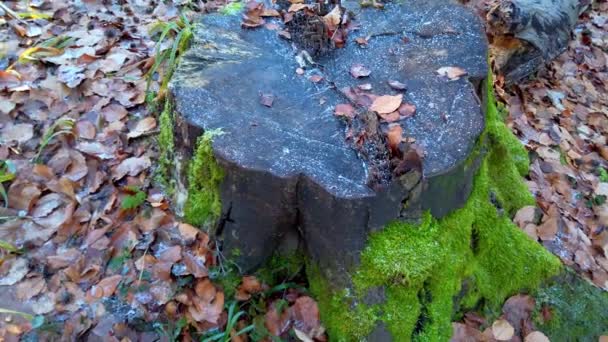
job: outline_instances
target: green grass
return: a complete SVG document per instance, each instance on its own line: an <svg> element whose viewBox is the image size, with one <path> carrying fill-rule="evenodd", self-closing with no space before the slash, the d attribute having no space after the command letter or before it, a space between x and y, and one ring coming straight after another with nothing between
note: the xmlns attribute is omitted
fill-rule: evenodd
<svg viewBox="0 0 608 342"><path fill-rule="evenodd" d="M162 101L166 96L167 87L176 68L178 57L186 51L190 44L193 33L194 26L183 13L177 20L169 22L159 22L154 25L149 34L154 37L158 35L155 52L154 63L146 75L147 83L146 92L148 103L152 103L155 99L157 101ZM161 81L159 92L154 96L150 90L154 75L159 71L161 67L164 67L163 75ZM163 44L167 39L172 39L171 48L164 50L160 50Z"/></svg>

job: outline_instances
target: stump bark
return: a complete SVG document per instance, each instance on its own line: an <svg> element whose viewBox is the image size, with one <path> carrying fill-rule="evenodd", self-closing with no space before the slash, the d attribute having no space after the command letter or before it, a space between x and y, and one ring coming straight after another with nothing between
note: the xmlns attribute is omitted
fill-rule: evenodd
<svg viewBox="0 0 608 342"><path fill-rule="evenodd" d="M357 17L358 30L350 33L345 47L316 56L305 67L305 75L298 75L295 70L302 65L302 49L267 29L243 30L237 17L207 15L199 23L192 48L181 60L171 85L176 110L177 142L182 152L191 156L197 137L207 131L220 129L224 134L214 137L212 144L213 156L225 174L219 188L223 210L214 230L223 244L224 254L233 256L243 272L253 270L289 241L303 248L326 276L339 286L349 283L348 274L358 263L369 233L382 229L390 220L415 219L428 209L436 217L442 217L463 205L469 196L478 161L474 152L477 139L484 127L484 115L480 101L482 85L487 73L487 43L482 25L475 14L461 6L432 1L387 4L384 10L364 9ZM417 106L415 114L395 121L403 127L403 139L417 144L424 154L421 171L414 169L397 177L377 166L389 164L386 140L382 135L389 129L389 123L375 117L378 139L364 135L369 125L365 103L349 100L348 92L366 95L403 95L404 102ZM333 114L337 104L351 103L356 109L354 118L346 120ZM466 76L450 79L437 73L441 67L461 68ZM349 71L354 64L362 64L372 72L368 77L354 78ZM367 153L354 140L363 135L364 145L373 142L375 153ZM387 81L404 83L406 90L394 90ZM358 46L356 37L369 37L367 46ZM358 91L363 84L371 84L371 91ZM310 81L314 74L323 77L321 82Z"/></svg>

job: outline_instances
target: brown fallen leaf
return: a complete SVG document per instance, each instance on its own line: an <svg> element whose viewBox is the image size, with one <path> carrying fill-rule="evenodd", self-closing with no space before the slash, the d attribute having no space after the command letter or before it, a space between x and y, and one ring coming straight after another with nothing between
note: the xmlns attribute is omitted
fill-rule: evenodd
<svg viewBox="0 0 608 342"><path fill-rule="evenodd" d="M504 319L499 319L493 323L491 328L493 336L496 340L501 341L509 341L514 335L514 329L508 321Z"/></svg>
<svg viewBox="0 0 608 342"><path fill-rule="evenodd" d="M194 320L198 322L203 322L205 321L216 324L223 310L224 302L224 292L218 292L213 284L207 279L199 281L195 287L195 291L196 295L191 298L192 302L192 305L188 307L188 311Z"/></svg>
<svg viewBox="0 0 608 342"><path fill-rule="evenodd" d="M404 96L400 94L395 96L387 95L380 96L374 100L370 108L370 110L374 111L380 114L386 114L394 112L399 108L402 102L403 97Z"/></svg>
<svg viewBox="0 0 608 342"><path fill-rule="evenodd" d="M366 77L370 75L371 74L371 70L370 70L363 65L361 64L353 64L350 69L350 73L352 77L359 78Z"/></svg>
<svg viewBox="0 0 608 342"><path fill-rule="evenodd" d="M149 157L145 156L141 157L134 157L128 158L122 161L118 166L114 168L112 172L112 176L114 180L119 180L128 175L132 176L136 176L144 170L148 169L151 165L151 161Z"/></svg>
<svg viewBox="0 0 608 342"><path fill-rule="evenodd" d="M541 332L539 331L534 331L525 336L524 342L550 342L549 338ZM601 342L601 338L600 337L600 342Z"/></svg>
<svg viewBox="0 0 608 342"><path fill-rule="evenodd" d="M179 223L178 228L179 231L184 243L188 245L195 241L197 236L201 231L195 227L189 224L185 223Z"/></svg>
<svg viewBox="0 0 608 342"><path fill-rule="evenodd" d="M471 342L484 341L483 335L480 331L475 328L462 323L454 322L452 324L452 330L453 332L451 337L450 342Z"/></svg>
<svg viewBox="0 0 608 342"><path fill-rule="evenodd" d="M290 309L294 327L302 331L308 335L316 337L317 334L322 333L322 328L320 322L319 312L316 301L310 297L306 296L298 297L294 304Z"/></svg>
<svg viewBox="0 0 608 342"><path fill-rule="evenodd" d="M402 125L396 124L389 126L389 130L387 134L388 143L390 149L394 156L397 153L400 142L401 144L402 138L403 130L401 126Z"/></svg>
<svg viewBox="0 0 608 342"><path fill-rule="evenodd" d="M122 119L127 116L128 112L125 108L125 107L119 104L113 103L115 104L110 104L103 108L101 112L106 121L110 122L111 123Z"/></svg>
<svg viewBox="0 0 608 342"><path fill-rule="evenodd" d="M467 72L463 69L459 67L456 67L450 66L448 67L442 67L438 69L437 68L437 73L441 76L446 77L451 80L457 80L461 77L467 75Z"/></svg>
<svg viewBox="0 0 608 342"><path fill-rule="evenodd" d="M133 139L131 138L136 138L140 136L150 132L155 128L156 128L157 122L156 124L156 119L152 117L146 117L138 122L134 128L127 135L128 138Z"/></svg>
<svg viewBox="0 0 608 342"><path fill-rule="evenodd" d="M405 118L408 118L414 116L416 112L417 108L414 104L406 103L404 103L399 106L398 111L401 116Z"/></svg>
<svg viewBox="0 0 608 342"><path fill-rule="evenodd" d="M388 83L390 87L396 90L406 90L407 88L407 87L404 83L394 80L389 80Z"/></svg>
<svg viewBox="0 0 608 342"><path fill-rule="evenodd" d="M518 210L513 220L515 224L516 224L521 228L523 229L527 224L536 222L536 214L537 210L535 206L526 206Z"/></svg>
<svg viewBox="0 0 608 342"><path fill-rule="evenodd" d="M361 46L366 46L368 43L369 37L358 37L354 40Z"/></svg>
<svg viewBox="0 0 608 342"><path fill-rule="evenodd" d="M353 106L349 104L337 104L334 111L335 115L339 116L343 116L351 118L355 118L355 110Z"/></svg>
<svg viewBox="0 0 608 342"><path fill-rule="evenodd" d="M556 214L555 216L551 216L544 219L542 223L539 225L537 230L539 238L544 241L549 241L554 240L556 235L558 231L559 218Z"/></svg>
<svg viewBox="0 0 608 342"><path fill-rule="evenodd" d="M268 107L272 107L273 103L275 99L275 96L271 94L260 94L260 103L265 106Z"/></svg>
<svg viewBox="0 0 608 342"><path fill-rule="evenodd" d="M0 141L5 143L14 141L18 143L24 143L33 138L34 134L33 125L25 123L19 124L14 124L10 122L3 126L0 136Z"/></svg>
<svg viewBox="0 0 608 342"><path fill-rule="evenodd" d="M76 126L76 130L77 134L80 138L88 139L90 140L95 138L96 133L96 129L94 125L90 121L86 120L82 120L77 122Z"/></svg>
<svg viewBox="0 0 608 342"><path fill-rule="evenodd" d="M323 76L319 75L313 75L309 77L309 80L314 83L318 83L323 80Z"/></svg>
<svg viewBox="0 0 608 342"><path fill-rule="evenodd" d="M109 297L113 295L118 285L122 279L122 275L115 275L104 278L100 281L96 286L101 288L103 291L103 296L105 297Z"/></svg>

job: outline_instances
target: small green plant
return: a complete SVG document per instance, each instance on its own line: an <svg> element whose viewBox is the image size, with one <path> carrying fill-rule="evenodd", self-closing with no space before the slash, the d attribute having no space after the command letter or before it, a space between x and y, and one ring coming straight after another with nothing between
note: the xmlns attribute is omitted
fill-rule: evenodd
<svg viewBox="0 0 608 342"><path fill-rule="evenodd" d="M6 241L2 240L0 240L0 249L2 249L10 253L20 253L20 249L19 249L10 243Z"/></svg>
<svg viewBox="0 0 608 342"><path fill-rule="evenodd" d="M176 60L178 56L184 53L189 46L193 33L193 25L183 13L176 21L168 22L160 22L154 25L149 34L153 36L160 33L156 46L154 63L146 75L147 80L146 95L146 99L150 104L155 99L164 99L166 90L169 82L172 76L176 66ZM159 93L156 97L151 93L150 88L154 75L163 64L166 68L162 78ZM162 44L170 37L173 37L172 48L161 51Z"/></svg>
<svg viewBox="0 0 608 342"><path fill-rule="evenodd" d="M144 203L146 199L146 193L141 190L137 187L133 186L128 186L124 189L130 194L123 198L121 205L121 209L125 210L129 210L134 209L138 207Z"/></svg>
<svg viewBox="0 0 608 342"><path fill-rule="evenodd" d="M131 255L129 250L128 249L124 249L120 254L112 258L108 263L108 268L113 271L117 271L118 270L124 265L125 265L125 261L131 258Z"/></svg>
<svg viewBox="0 0 608 342"><path fill-rule="evenodd" d="M51 142L55 137L62 135L74 135L73 130L75 124L75 120L70 118L65 118L57 120L53 125L51 125L43 135L41 139L40 145L37 153L34 159L34 163L40 163L40 158L44 150Z"/></svg>
<svg viewBox="0 0 608 342"><path fill-rule="evenodd" d="M608 171L604 168L599 168L599 180L602 182L608 182Z"/></svg>
<svg viewBox="0 0 608 342"><path fill-rule="evenodd" d="M13 165L8 162L0 161L0 194L2 197L4 204L4 208L8 207L8 196L3 184L2 183L13 180L15 177L15 173L16 171Z"/></svg>
<svg viewBox="0 0 608 342"><path fill-rule="evenodd" d="M232 337L230 333L236 328L239 318L246 313L243 311L236 311L237 305L237 301L233 301L228 305L228 317L225 329L222 331L209 334L202 337L201 342L211 342L216 341L227 342L231 341ZM239 336L247 333L251 331L255 328L254 323L248 326L235 333L235 336Z"/></svg>
<svg viewBox="0 0 608 342"><path fill-rule="evenodd" d="M188 324L186 319L187 318L183 317L175 323L171 321L165 324L159 323L158 322L153 325L156 331L161 335L167 337L168 341L175 342L179 341L179 337L182 331Z"/></svg>
<svg viewBox="0 0 608 342"><path fill-rule="evenodd" d="M241 12L244 6L242 2L236 1L238 2L231 2L222 7L219 11L221 14L228 15L236 15Z"/></svg>
<svg viewBox="0 0 608 342"><path fill-rule="evenodd" d="M35 316L34 315L19 311L2 308L0 308L0 313L7 314L16 315L20 316L29 321L32 326L32 329L36 329L40 327L45 324L45 320L44 316L39 315Z"/></svg>

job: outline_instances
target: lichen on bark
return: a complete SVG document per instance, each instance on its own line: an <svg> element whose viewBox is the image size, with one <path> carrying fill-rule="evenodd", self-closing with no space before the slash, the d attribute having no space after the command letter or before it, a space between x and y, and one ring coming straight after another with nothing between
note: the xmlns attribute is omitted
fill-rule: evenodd
<svg viewBox="0 0 608 342"><path fill-rule="evenodd" d="M371 235L361 257L361 264L352 274L353 289L333 292L332 287L313 267L309 267L310 288L318 297L322 318L333 341L351 341L365 338L381 321L396 341L433 341L448 340L452 332L451 323L457 312L469 309L486 310L489 314L497 313L507 297L521 290L534 290L545 280L558 273L563 269L559 260L530 238L513 224L510 218L519 207L534 204L534 200L521 178L527 173L528 159L526 151L504 122L495 105L491 77L487 79L486 127L480 138L480 146L486 153L475 179L473 191L464 207L439 220L427 213L420 224L414 225L398 221L390 224L384 229ZM383 287L385 295L380 303L364 304L368 290Z"/></svg>

